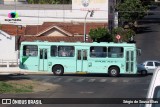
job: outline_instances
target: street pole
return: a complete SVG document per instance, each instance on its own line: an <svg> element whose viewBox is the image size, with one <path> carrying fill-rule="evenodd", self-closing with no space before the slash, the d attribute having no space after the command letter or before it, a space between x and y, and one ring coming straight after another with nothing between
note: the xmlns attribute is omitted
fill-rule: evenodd
<svg viewBox="0 0 160 107"><path fill-rule="evenodd" d="M89 11L91 10L88 10L86 16L85 15L84 28L84 42L86 42L86 35L87 37L86 32L86 20L89 12L91 12L90 17L93 17L94 11L95 10Z"/></svg>
<svg viewBox="0 0 160 107"><path fill-rule="evenodd" d="M90 11L87 11L87 13L85 17L84 26L84 42L86 42L86 20L87 16Z"/></svg>

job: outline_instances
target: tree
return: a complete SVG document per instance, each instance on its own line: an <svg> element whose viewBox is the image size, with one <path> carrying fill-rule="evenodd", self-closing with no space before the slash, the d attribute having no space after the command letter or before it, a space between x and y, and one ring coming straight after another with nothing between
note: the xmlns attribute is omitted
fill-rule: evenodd
<svg viewBox="0 0 160 107"><path fill-rule="evenodd" d="M147 9L142 3L140 0L124 0L124 1L123 3L119 3L116 8L117 9L119 13L119 17L120 21L130 23L134 23L139 19L143 18L144 17L147 10Z"/></svg>
<svg viewBox="0 0 160 107"><path fill-rule="evenodd" d="M123 42L129 42L134 41L135 32L131 29L125 29L121 27L116 27L118 28L114 28L112 34L113 34L114 42L118 41L116 39L117 34L118 35L122 36L121 37L120 41Z"/></svg>
<svg viewBox="0 0 160 107"><path fill-rule="evenodd" d="M89 33L89 35L94 42L112 42L113 40L112 35L110 34L108 29L99 27L100 28L91 29Z"/></svg>

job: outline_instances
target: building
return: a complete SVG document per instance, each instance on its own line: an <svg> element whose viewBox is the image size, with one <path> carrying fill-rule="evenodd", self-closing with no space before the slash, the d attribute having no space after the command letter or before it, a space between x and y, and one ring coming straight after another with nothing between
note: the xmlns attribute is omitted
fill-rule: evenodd
<svg viewBox="0 0 160 107"><path fill-rule="evenodd" d="M0 0L0 4L5 4L9 5L17 3L15 4L26 4L26 1L28 0Z"/></svg>
<svg viewBox="0 0 160 107"><path fill-rule="evenodd" d="M0 67L4 67L17 66L18 60L18 54L19 56L18 47L18 43L17 45L19 38L20 40L19 35L20 37L23 33L21 32L24 32L24 28L18 28L17 26L11 25L1 25L0 30L0 47L1 45L0 49L1 53L0 51ZM16 33L18 32L19 34Z"/></svg>
<svg viewBox="0 0 160 107"><path fill-rule="evenodd" d="M56 5L47 5L49 4L42 5L34 4L36 5L28 4L16 4L16 3L12 5L1 5L0 12L0 17L1 15L0 22L2 24L6 24L25 25L41 25L45 22L84 22L82 23L86 22L84 21L89 22L108 23L109 27L114 27L114 22L117 22L117 19L115 19L115 14L114 7L116 3L116 0L86 0L83 2L82 1L84 0L76 0L72 0L72 4L67 4L69 5L64 4ZM18 17L14 18L15 17L8 17L10 13L15 12L16 12ZM91 16L91 11L94 11L92 15ZM86 1L86 3L89 3L86 6L85 2Z"/></svg>

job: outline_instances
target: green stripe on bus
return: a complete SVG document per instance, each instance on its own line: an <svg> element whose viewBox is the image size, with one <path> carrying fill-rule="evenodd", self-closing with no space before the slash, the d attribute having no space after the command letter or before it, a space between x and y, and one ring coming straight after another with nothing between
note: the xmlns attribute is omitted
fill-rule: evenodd
<svg viewBox="0 0 160 107"><path fill-rule="evenodd" d="M22 63L24 63L29 57L28 56L24 56L23 58L22 56Z"/></svg>

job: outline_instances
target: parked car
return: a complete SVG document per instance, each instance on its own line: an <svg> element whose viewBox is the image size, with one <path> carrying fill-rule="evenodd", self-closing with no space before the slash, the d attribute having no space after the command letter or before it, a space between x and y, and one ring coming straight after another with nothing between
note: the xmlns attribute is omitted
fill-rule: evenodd
<svg viewBox="0 0 160 107"><path fill-rule="evenodd" d="M160 107L160 103L158 102L160 98L160 81L159 83L160 79L160 67L158 67L155 71L152 77L149 88L147 94L146 99L149 99L147 100L152 102L150 103L140 104L139 107Z"/></svg>
<svg viewBox="0 0 160 107"><path fill-rule="evenodd" d="M158 66L160 66L160 61L153 60L149 60L142 63L143 64L138 64L137 66L138 72L142 74L143 75L150 74L148 73L153 73Z"/></svg>

